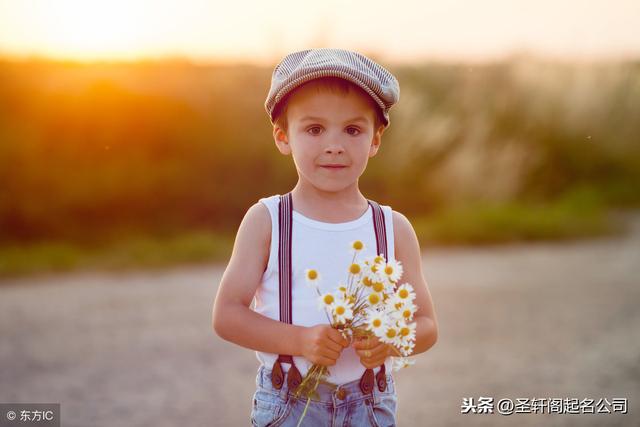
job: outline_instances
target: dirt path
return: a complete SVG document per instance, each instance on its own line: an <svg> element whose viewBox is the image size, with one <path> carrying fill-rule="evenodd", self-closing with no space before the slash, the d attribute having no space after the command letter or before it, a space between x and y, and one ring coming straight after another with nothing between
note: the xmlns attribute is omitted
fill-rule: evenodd
<svg viewBox="0 0 640 427"><path fill-rule="evenodd" d="M547 244L476 249L428 250L424 253L425 270L440 322L440 340L432 350L417 357L416 366L395 374L399 397L399 421L401 426L507 425L530 426L640 426L640 221L636 219L631 233L625 237L566 244ZM83 274L0 281L0 402L61 402L63 426L247 426L257 364L254 353L218 339L210 328L211 305L221 273L221 266L128 274ZM461 414L462 397L506 398L628 398L629 413L605 415Z"/></svg>

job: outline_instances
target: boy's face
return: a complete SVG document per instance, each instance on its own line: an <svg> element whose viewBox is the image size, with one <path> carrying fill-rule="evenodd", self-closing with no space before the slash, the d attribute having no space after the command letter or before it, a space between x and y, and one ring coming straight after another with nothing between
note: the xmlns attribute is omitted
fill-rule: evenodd
<svg viewBox="0 0 640 427"><path fill-rule="evenodd" d="M287 109L288 133L275 124L274 129L274 139L281 153L286 155L292 154L300 179L322 191L337 192L356 185L366 166L369 158L376 154L380 144L384 126L374 131L374 112L365 95L352 90L345 94L317 90L312 83L299 88L290 98Z"/></svg>

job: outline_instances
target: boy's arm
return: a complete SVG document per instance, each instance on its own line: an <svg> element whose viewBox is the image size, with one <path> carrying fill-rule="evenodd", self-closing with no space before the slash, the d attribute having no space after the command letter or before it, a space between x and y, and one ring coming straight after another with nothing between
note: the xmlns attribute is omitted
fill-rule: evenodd
<svg viewBox="0 0 640 427"><path fill-rule="evenodd" d="M412 355L418 354L426 351L434 345L438 336L438 324L431 296L423 273L421 252L418 239L411 223L403 214L393 211L393 219L395 250L395 258L402 263L403 271L401 283L407 282L413 286L416 296L414 302L418 308L414 316L416 323L416 337L415 346Z"/></svg>
<svg viewBox="0 0 640 427"><path fill-rule="evenodd" d="M247 348L268 353L306 357L314 363L333 364L345 345L340 334L328 325L319 325L310 328L293 325L274 320L255 312L249 308L256 290L260 283L268 261L271 241L271 219L267 208L259 201L250 208L243 219L238 231L230 261L222 277L213 307L212 316L212 327L221 338Z"/></svg>

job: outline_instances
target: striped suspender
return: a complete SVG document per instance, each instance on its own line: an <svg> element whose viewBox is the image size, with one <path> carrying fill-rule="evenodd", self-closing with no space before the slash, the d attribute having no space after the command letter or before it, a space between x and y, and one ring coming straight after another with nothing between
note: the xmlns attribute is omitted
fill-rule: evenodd
<svg viewBox="0 0 640 427"><path fill-rule="evenodd" d="M292 230L292 200L291 193L280 197L279 214L279 251L278 255L279 269L279 284L280 306L280 321L291 324L292 322L292 306L291 302L292 286L291 246Z"/></svg>
<svg viewBox="0 0 640 427"><path fill-rule="evenodd" d="M378 203L369 199L368 201L372 208L373 221L376 238L376 242L377 250L376 255L382 254L388 262L388 250L386 234L386 229L384 213L382 209ZM365 394L371 393L373 389L374 376L372 368L367 368L363 374L360 381L360 389ZM376 377L378 388L382 393L386 388L386 370L384 362L380 365L380 369Z"/></svg>
<svg viewBox="0 0 640 427"><path fill-rule="evenodd" d="M278 253L279 279L280 321L290 324L292 323L292 215L293 210L291 193L280 196L278 223L279 221L279 249ZM287 373L287 382L290 390L295 390L302 380L301 375L295 365L291 355L279 355L272 369L272 384L277 390L282 387L284 380L284 373L280 363L290 363L291 367ZM383 210L377 202L368 199L369 204L372 208L374 229L376 237L377 250L376 255L382 254L388 261L388 256L385 219ZM360 388L364 394L372 392L374 375L372 369L366 369L360 381ZM376 381L380 391L384 391L386 386L385 366L383 362L376 377Z"/></svg>
<svg viewBox="0 0 640 427"><path fill-rule="evenodd" d="M280 315L280 321L285 323L292 324L292 258L291 254L292 244L292 198L291 193L280 196L279 211L279 250L278 255ZM281 363L289 363L291 366L287 374L287 383L290 390L295 390L302 381L301 375L295 364L291 355L278 355L278 359L275 362L272 369L272 385L277 389L281 389L284 381L284 373L282 369Z"/></svg>
<svg viewBox="0 0 640 427"><path fill-rule="evenodd" d="M377 202L369 200L369 204L372 208L373 221L375 234L376 236L377 250L376 255L382 254L385 258L385 260L388 260L387 244L386 233L386 228L384 214L383 210Z"/></svg>

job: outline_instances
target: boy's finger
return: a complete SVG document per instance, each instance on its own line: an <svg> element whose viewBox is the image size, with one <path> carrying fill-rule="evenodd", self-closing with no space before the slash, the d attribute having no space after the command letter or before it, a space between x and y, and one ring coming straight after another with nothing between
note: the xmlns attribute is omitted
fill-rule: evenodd
<svg viewBox="0 0 640 427"><path fill-rule="evenodd" d="M338 353L342 351L343 347L338 343L330 339L326 339L323 343L324 346L329 349Z"/></svg>
<svg viewBox="0 0 640 427"><path fill-rule="evenodd" d="M316 363L318 363L324 366L331 366L335 365L336 361L335 359L331 359L323 356L319 356Z"/></svg>
<svg viewBox="0 0 640 427"><path fill-rule="evenodd" d="M333 360L337 360L338 359L340 355L340 351L335 350L328 348L326 348L322 350L320 354L325 357Z"/></svg>
<svg viewBox="0 0 640 427"><path fill-rule="evenodd" d="M374 348L379 344L375 342L372 340L368 343L367 340L361 340L363 341L359 341L354 344L354 348L363 349L370 349Z"/></svg>
<svg viewBox="0 0 640 427"><path fill-rule="evenodd" d="M365 358L370 359L380 358L382 355L384 351L384 347L373 347L375 348L367 349L361 349L356 351L356 353L360 356Z"/></svg>
<svg viewBox="0 0 640 427"><path fill-rule="evenodd" d="M328 335L329 338L334 342L342 346L343 347L347 347L348 345L348 341L336 330L332 330Z"/></svg>

